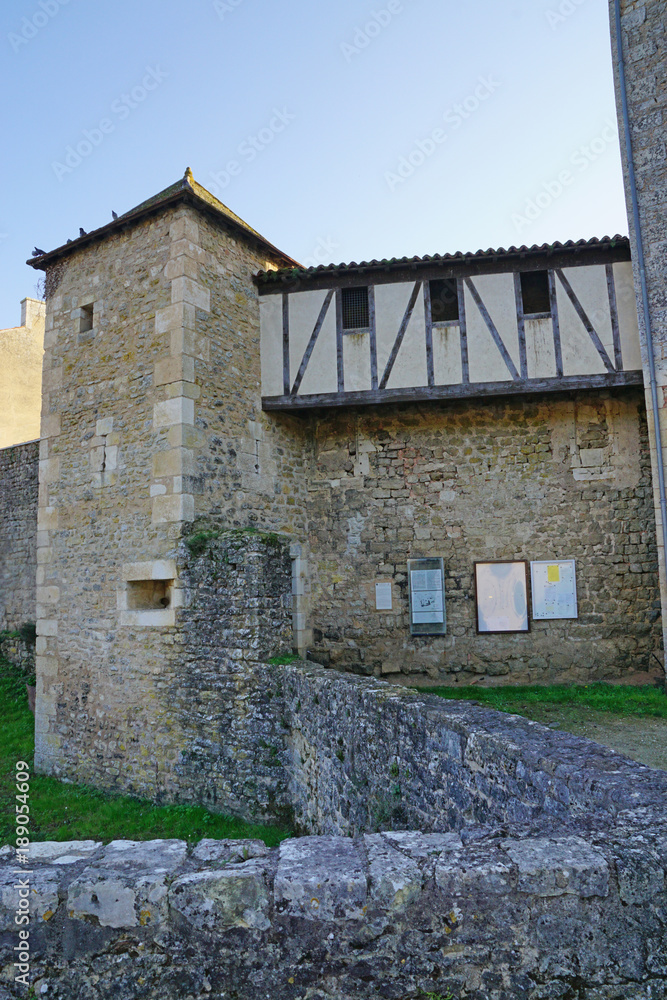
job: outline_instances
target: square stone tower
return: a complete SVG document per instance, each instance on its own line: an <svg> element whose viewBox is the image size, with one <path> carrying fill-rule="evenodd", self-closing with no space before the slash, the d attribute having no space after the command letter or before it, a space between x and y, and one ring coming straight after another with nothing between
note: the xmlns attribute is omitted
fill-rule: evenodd
<svg viewBox="0 0 667 1000"><path fill-rule="evenodd" d="M38 532L36 770L102 786L165 798L188 797L189 777L177 767L187 743L192 704L179 703L188 658L184 651L189 599L179 549L180 540L202 524L301 535L301 504L294 499L303 486L294 475L302 461L298 419L267 422L261 411L258 301L252 275L259 270L294 263L198 185L187 170L184 179L105 226L30 262L46 271L47 307L42 411Z"/></svg>

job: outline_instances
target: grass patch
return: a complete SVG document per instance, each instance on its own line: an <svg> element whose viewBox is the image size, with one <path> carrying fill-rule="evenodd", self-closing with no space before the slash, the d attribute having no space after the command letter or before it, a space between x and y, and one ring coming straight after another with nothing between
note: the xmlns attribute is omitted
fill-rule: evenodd
<svg viewBox="0 0 667 1000"><path fill-rule="evenodd" d="M291 653L269 658L267 664L280 666L281 665L286 665L301 660L301 658L298 654Z"/></svg>
<svg viewBox="0 0 667 1000"><path fill-rule="evenodd" d="M257 837L272 847L290 835L288 831L273 827L252 824L233 818L211 813L202 807L186 805L155 806L151 802L123 795L113 795L78 785L64 783L52 777L31 776L30 799L31 841L93 839L108 842L113 839L144 840L158 838L175 838L195 842L203 837L244 839ZM34 751L34 720L27 703L25 677L19 669L0 658L0 844L15 843L15 831L11 818L15 812L14 768L17 760L23 760L32 767Z"/></svg>
<svg viewBox="0 0 667 1000"><path fill-rule="evenodd" d="M183 539L186 546L194 558L198 558L206 552L210 541L222 538L234 539L253 538L258 538L265 542L268 546L277 547L284 541L284 537L274 532L265 532L253 526L243 528L221 529L204 529L196 531Z"/></svg>
<svg viewBox="0 0 667 1000"><path fill-rule="evenodd" d="M504 712L526 715L530 717L532 706L575 706L623 716L667 718L667 694L659 688L650 685L634 686L614 685L600 682L588 685L506 686L483 688L477 686L420 688L443 698L471 700Z"/></svg>

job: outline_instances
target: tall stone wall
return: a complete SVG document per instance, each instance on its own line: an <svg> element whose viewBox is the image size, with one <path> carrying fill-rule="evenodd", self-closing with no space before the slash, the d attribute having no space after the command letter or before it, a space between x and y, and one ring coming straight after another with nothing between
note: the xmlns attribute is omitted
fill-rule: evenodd
<svg viewBox="0 0 667 1000"><path fill-rule="evenodd" d="M226 639L237 644L224 660L228 684L205 666L207 628L189 582L187 546L178 546L194 527L296 529L302 511L288 482L298 444L289 445L284 431L274 430L270 446L260 444L258 310L246 298L256 294L250 274L268 263L265 253L237 240L189 206L170 208L75 252L49 269L38 541L38 680L36 722L36 764L40 771L163 799L195 797L227 810L243 810L254 796L234 791L244 781L228 773L234 741L243 744L242 727L226 734L213 706L224 710L226 695L255 712L252 690L263 687L253 673L259 655L238 652L249 649L257 593L227 594L231 605L207 609L216 638L225 615L238 614L228 620ZM291 645L291 607L284 607L290 642L265 618L262 629L278 652ZM254 811L282 809L268 772L269 791L257 791ZM278 604L291 590L291 562L286 554L287 578L278 589Z"/></svg>
<svg viewBox="0 0 667 1000"><path fill-rule="evenodd" d="M667 94L665 56L667 41L667 3L663 0L621 0L621 26L627 88L627 97L639 213L639 225L643 244L649 313L655 363L660 425L662 436L663 462L667 467L667 417L665 389L667 385L667 297L665 293L665 250L664 203L667 184ZM626 196L639 320L640 339L650 425L655 507L658 530L663 628L667 637L667 579L659 500L656 451L649 377L646 317L644 312L638 249L638 235L633 216L628 153L624 137L614 0L610 0L611 36Z"/></svg>
<svg viewBox="0 0 667 1000"><path fill-rule="evenodd" d="M280 675L266 660L292 653L291 565L288 540L276 535L233 530L195 533L185 540L182 576L188 593L188 614L183 626L180 656L170 669L167 696L171 708L170 725L178 735L180 747L173 778L179 799L205 804L216 810L242 816L253 821L291 821L291 807L281 753L284 749L284 719L280 709L282 692Z"/></svg>
<svg viewBox="0 0 667 1000"><path fill-rule="evenodd" d="M419 675L448 682L488 679L509 682L585 682L660 668L653 654L661 645L657 563L648 442L643 396L639 389L620 392L591 392L567 398L478 402L328 413L312 422L308 477L310 622L315 634L309 656L322 664L368 675ZM473 566L475 560L512 559L537 560L576 559L579 619L532 622L529 634L477 635ZM447 632L445 637L410 637L406 560L426 556L445 557ZM393 611L375 610L375 584L378 580L392 583Z"/></svg>
<svg viewBox="0 0 667 1000"><path fill-rule="evenodd" d="M25 622L35 622L36 586L36 555L39 441L0 449L0 629L16 630Z"/></svg>

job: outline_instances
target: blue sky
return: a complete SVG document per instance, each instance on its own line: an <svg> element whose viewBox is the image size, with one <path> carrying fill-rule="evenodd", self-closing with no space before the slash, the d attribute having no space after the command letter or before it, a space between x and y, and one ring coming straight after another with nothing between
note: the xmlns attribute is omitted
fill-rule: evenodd
<svg viewBox="0 0 667 1000"><path fill-rule="evenodd" d="M3 195L0 204L0 327L18 324L20 298L35 294L36 273L23 263L34 246L48 250L77 235L80 226L91 231L176 180L189 165L197 179L282 250L308 264L496 247L627 232L616 125L606 0L301 0L116 0L112 5L80 0L9 0L0 9Z"/></svg>

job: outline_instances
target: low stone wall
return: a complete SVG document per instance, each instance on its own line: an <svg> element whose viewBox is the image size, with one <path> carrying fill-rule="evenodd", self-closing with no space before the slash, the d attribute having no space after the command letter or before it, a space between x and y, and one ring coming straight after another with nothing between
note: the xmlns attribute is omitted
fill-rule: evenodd
<svg viewBox="0 0 667 1000"><path fill-rule="evenodd" d="M27 621L35 621L36 605L36 555L39 441L34 441L0 450L0 630L18 628Z"/></svg>
<svg viewBox="0 0 667 1000"><path fill-rule="evenodd" d="M370 1000L410 1000L427 995L472 1000L579 998L583 1000L653 1000L667 996L666 887L667 825L627 829L627 816L610 836L482 837L472 828L461 838L456 834L385 833L353 839L312 837L288 841L270 851L259 841L201 841L191 852L183 841L33 844L30 868L17 875L9 847L0 856L0 998L25 998L27 987L14 981L18 932L14 917L20 906L18 878L30 888L30 979L35 995L55 1000L134 1000L144 996L156 1000L260 1000Z"/></svg>
<svg viewBox="0 0 667 1000"><path fill-rule="evenodd" d="M512 826L527 823L539 830L605 828L624 810L647 809L667 818L667 774L636 763L592 741L551 729L518 716L508 715L467 702L454 701L312 666L292 665L283 669L284 716L287 724L285 763L289 772L291 796L297 826L307 833L348 835L384 829L419 829L423 831L460 831L471 825Z"/></svg>

